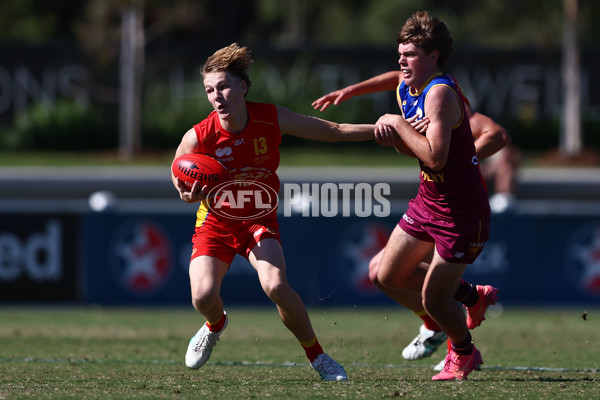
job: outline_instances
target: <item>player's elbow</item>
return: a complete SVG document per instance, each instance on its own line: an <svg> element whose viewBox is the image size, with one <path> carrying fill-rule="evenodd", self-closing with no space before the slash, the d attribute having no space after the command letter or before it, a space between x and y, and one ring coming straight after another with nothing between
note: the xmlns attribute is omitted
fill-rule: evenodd
<svg viewBox="0 0 600 400"><path fill-rule="evenodd" d="M502 129L497 133L497 135L502 143L503 146L501 147L506 147L512 143L512 138L506 130Z"/></svg>
<svg viewBox="0 0 600 400"><path fill-rule="evenodd" d="M348 124L342 124L334 123L330 128L327 135L323 136L323 140L327 142L343 142L351 140L351 136L348 131Z"/></svg>
<svg viewBox="0 0 600 400"><path fill-rule="evenodd" d="M428 160L425 163L429 168L436 172L438 172L444 168L447 162L447 156L444 156L440 155L438 156L433 156Z"/></svg>
<svg viewBox="0 0 600 400"><path fill-rule="evenodd" d="M438 172L442 170L444 168L445 164L435 164L430 167L434 172Z"/></svg>

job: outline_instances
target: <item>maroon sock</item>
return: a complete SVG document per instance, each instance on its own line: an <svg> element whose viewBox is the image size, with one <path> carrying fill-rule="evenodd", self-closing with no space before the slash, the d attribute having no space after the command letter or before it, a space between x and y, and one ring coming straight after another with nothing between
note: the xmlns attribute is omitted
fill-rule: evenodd
<svg viewBox="0 0 600 400"><path fill-rule="evenodd" d="M471 334L469 332L468 335L464 340L457 343L453 343L451 344L453 351L460 355L468 355L472 354L474 346L472 340Z"/></svg>
<svg viewBox="0 0 600 400"><path fill-rule="evenodd" d="M470 307L477 303L479 299L479 295L476 289L476 286L471 284L465 280L461 279L459 286L459 288L455 294L454 299L458 301L467 307Z"/></svg>

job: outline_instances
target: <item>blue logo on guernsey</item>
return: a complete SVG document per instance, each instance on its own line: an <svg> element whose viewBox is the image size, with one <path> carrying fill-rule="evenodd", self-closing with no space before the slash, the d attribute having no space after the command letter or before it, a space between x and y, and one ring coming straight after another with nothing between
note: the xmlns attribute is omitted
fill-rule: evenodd
<svg viewBox="0 0 600 400"><path fill-rule="evenodd" d="M215 151L215 155L218 157L222 157L231 155L232 151L231 147L226 147L224 148L217 148Z"/></svg>
<svg viewBox="0 0 600 400"><path fill-rule="evenodd" d="M565 265L567 274L575 288L584 294L593 296L600 297L600 223L593 223L581 227L573 234L567 244L565 252Z"/></svg>
<svg viewBox="0 0 600 400"><path fill-rule="evenodd" d="M232 148L228 146L228 147L221 148L217 148L215 151L215 155L218 161L223 162L229 162L234 160L234 158L232 155Z"/></svg>

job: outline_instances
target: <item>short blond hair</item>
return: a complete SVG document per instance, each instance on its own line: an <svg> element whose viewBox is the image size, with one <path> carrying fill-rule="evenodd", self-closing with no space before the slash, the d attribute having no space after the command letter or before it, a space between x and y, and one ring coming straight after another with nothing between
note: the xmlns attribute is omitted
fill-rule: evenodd
<svg viewBox="0 0 600 400"><path fill-rule="evenodd" d="M240 47L237 42L218 50L208 58L205 64L201 67L200 71L203 78L208 74L212 72L217 72L226 71L235 76L245 81L249 90L251 83L248 73L250 66L253 62L251 55L251 51L246 48L248 47Z"/></svg>

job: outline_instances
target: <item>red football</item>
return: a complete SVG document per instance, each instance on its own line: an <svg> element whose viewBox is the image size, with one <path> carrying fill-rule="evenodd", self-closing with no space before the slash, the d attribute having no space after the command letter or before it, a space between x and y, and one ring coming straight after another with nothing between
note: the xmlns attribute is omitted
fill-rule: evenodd
<svg viewBox="0 0 600 400"><path fill-rule="evenodd" d="M217 184L226 181L229 176L229 172L223 164L214 158L205 154L195 153L189 153L176 158L172 164L172 171L175 177L181 179L190 190L195 181L199 181L201 186L208 185L210 189Z"/></svg>

